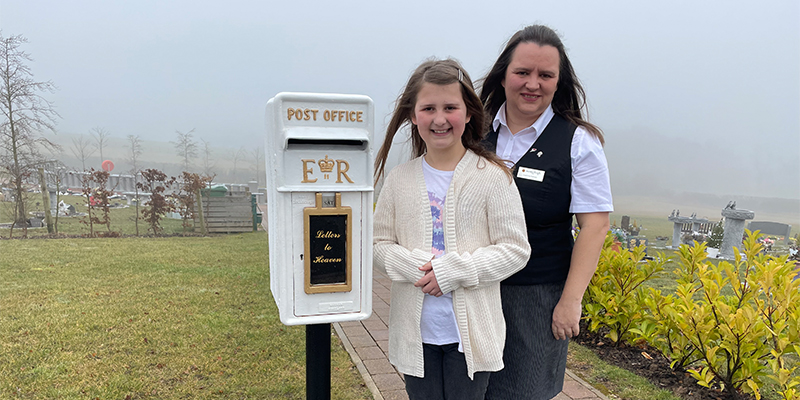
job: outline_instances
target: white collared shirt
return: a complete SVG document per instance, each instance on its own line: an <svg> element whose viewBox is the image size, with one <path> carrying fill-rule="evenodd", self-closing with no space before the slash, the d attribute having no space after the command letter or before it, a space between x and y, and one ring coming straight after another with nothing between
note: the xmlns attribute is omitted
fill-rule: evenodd
<svg viewBox="0 0 800 400"><path fill-rule="evenodd" d="M571 191L571 201L569 209L570 213L613 212L613 206L607 161L600 140L579 125L576 130L571 143L571 166L572 170ZM498 133L496 154L511 166L517 163L528 151L555 115L550 105L537 120L530 126L521 130L515 134L511 134L506 118L506 104L504 103L499 110L493 121L493 127Z"/></svg>

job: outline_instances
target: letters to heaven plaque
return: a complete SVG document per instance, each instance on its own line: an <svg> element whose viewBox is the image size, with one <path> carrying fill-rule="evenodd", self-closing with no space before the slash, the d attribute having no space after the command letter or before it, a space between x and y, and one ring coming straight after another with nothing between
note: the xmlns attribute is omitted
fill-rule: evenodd
<svg viewBox="0 0 800 400"><path fill-rule="evenodd" d="M307 294L319 293L348 292L352 290L351 245L352 211L350 207L341 207L341 193L335 193L335 205L331 207L323 207L322 193L316 193L316 206L304 208L304 238L305 290Z"/></svg>

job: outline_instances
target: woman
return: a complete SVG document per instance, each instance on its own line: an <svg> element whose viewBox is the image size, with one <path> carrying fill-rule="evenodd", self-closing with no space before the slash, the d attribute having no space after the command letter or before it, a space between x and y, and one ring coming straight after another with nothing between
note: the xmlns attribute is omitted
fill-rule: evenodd
<svg viewBox="0 0 800 400"><path fill-rule="evenodd" d="M578 335L582 297L596 268L609 223L608 213L613 211L607 164L602 146L603 138L600 129L586 121L583 114L585 105L584 94L558 35L547 26L533 25L514 33L483 82L480 96L490 121L485 144L510 165L522 198L529 241L532 248L531 257L524 269L502 282L501 291L507 331L503 370L491 375L486 399L551 399L562 390L569 338ZM581 231L574 243L571 231L573 214Z"/></svg>

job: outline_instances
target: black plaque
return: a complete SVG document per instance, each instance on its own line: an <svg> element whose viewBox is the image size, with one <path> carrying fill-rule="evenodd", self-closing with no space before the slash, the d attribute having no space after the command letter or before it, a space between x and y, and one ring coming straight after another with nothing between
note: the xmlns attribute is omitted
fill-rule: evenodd
<svg viewBox="0 0 800 400"><path fill-rule="evenodd" d="M311 215L309 219L310 265L310 285L331 284L346 284L347 280L346 266L347 262L347 215Z"/></svg>
<svg viewBox="0 0 800 400"><path fill-rule="evenodd" d="M305 292L309 294L318 293L346 292L352 290L351 269L351 254L352 208L341 206L341 193L335 193L335 204L331 207L322 207L322 194L316 193L316 207L308 207L304 209L304 217L305 221L304 232L305 249L304 253L305 275Z"/></svg>
<svg viewBox="0 0 800 400"><path fill-rule="evenodd" d="M632 250L637 247L642 245L645 246L645 254L647 254L646 249L648 245L648 239L645 237L628 237L627 240L627 247Z"/></svg>

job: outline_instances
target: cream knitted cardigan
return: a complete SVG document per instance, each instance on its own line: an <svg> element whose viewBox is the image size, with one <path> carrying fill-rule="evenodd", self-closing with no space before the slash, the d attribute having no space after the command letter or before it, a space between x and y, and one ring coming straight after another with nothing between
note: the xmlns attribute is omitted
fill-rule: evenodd
<svg viewBox="0 0 800 400"><path fill-rule="evenodd" d="M432 261L433 270L443 293L452 292L454 309L465 355L470 380L477 371L497 371L503 368L502 356L505 339L505 326L500 297L500 281L523 268L530 255L523 210L517 187L501 169L468 150L456 167L445 201L442 215L446 255ZM418 377L425 377L420 325L424 293L413 284L424 275L418 268L431 260L432 227L430 206L420 157L394 168L387 176L376 206L374 217L374 266L387 274L392 281L389 338L389 360L402 373Z"/></svg>

